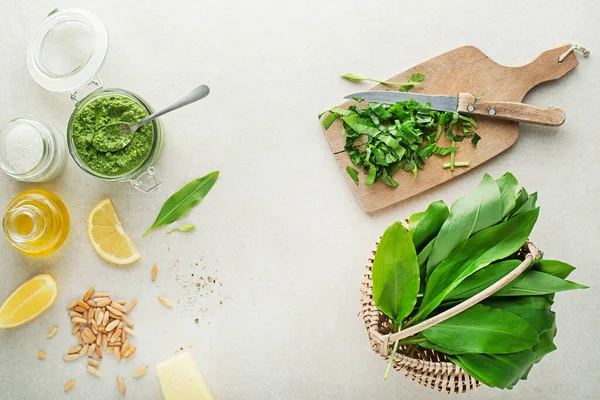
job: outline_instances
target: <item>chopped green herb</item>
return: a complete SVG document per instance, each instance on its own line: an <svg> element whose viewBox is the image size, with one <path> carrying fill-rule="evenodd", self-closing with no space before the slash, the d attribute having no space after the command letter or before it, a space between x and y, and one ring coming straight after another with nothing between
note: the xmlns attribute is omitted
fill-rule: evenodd
<svg viewBox="0 0 600 400"><path fill-rule="evenodd" d="M347 109L333 107L322 121L324 128L328 129L336 120L341 119L343 126L343 134L346 138L345 150L354 164L361 167L366 175L365 185L369 186L380 180L389 186L395 187L399 184L392 178L399 168L412 173L415 180L418 176L418 170L424 168L426 159L434 155L453 157L458 148L454 143L449 148L436 145L442 133L448 138L457 142L468 136L475 138L473 130L477 125L473 119L451 112L441 112L431 109L431 103L422 104L414 100L409 100L391 105L375 103L369 103L365 106L351 106Z"/></svg>
<svg viewBox="0 0 600 400"><path fill-rule="evenodd" d="M409 84L401 86L398 91L405 92L407 92L416 85L422 86L418 84L424 80L424 75L421 73L415 73L417 74L412 74L409 80Z"/></svg>
<svg viewBox="0 0 600 400"><path fill-rule="evenodd" d="M183 232L187 232L195 229L196 227L196 226L191 224L187 224L180 227L171 229L167 231L167 234L172 233L178 231Z"/></svg>
<svg viewBox="0 0 600 400"><path fill-rule="evenodd" d="M347 166L346 169L347 173L348 173L355 183L357 186L359 183L358 171L352 167L351 166Z"/></svg>
<svg viewBox="0 0 600 400"><path fill-rule="evenodd" d="M468 167L470 166L470 162L454 162L454 167ZM443 168L449 168L451 167L451 163L444 163L443 166Z"/></svg>
<svg viewBox="0 0 600 400"><path fill-rule="evenodd" d="M407 86L411 88L414 86L422 86L422 83L419 83L424 79L418 80L412 80L413 76L419 78L419 76L425 77L421 74L412 74L410 82L398 82L384 81L366 77L360 76L353 74L349 73L347 74L341 75L342 78L350 81L355 82L369 81L387 85L401 88Z"/></svg>

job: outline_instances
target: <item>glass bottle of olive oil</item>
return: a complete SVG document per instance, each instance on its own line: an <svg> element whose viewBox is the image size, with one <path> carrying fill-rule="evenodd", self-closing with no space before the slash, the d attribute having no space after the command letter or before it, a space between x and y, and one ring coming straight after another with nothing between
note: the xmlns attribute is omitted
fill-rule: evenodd
<svg viewBox="0 0 600 400"><path fill-rule="evenodd" d="M3 228L6 236L13 247L22 253L29 256L44 256L52 253L62 246L68 235L70 227L70 221L68 212L62 200L54 194L45 190L28 190L20 194L9 203L3 219Z"/></svg>

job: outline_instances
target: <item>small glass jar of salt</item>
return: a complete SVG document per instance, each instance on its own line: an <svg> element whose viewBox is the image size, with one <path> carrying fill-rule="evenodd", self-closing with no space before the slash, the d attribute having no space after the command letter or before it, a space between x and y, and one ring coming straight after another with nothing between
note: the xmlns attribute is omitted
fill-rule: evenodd
<svg viewBox="0 0 600 400"><path fill-rule="evenodd" d="M13 179L25 182L41 182L53 179L61 172L64 167L66 159L66 145L64 137L55 126L33 118L26 117L13 120L0 129L0 169Z"/></svg>

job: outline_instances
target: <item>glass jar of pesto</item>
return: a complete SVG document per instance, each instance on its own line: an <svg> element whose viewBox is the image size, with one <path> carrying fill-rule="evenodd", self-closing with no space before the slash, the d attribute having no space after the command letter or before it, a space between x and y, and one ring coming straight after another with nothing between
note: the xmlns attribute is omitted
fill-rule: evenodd
<svg viewBox="0 0 600 400"><path fill-rule="evenodd" d="M148 192L157 188L161 183L160 175L153 165L160 153L164 139L162 122L156 119L144 125L136 132L128 145L116 151L104 151L104 146L98 146L98 139L94 140L97 132L106 125L117 122L135 123L154 112L151 106L138 95L123 89L103 87L99 74L108 50L108 33L102 21L89 11L78 9L53 10L34 35L29 46L27 62L30 73L36 82L46 89L56 92L69 92L75 106L67 125L67 143L70 154L77 165L88 174L107 181L129 182L139 191Z"/></svg>

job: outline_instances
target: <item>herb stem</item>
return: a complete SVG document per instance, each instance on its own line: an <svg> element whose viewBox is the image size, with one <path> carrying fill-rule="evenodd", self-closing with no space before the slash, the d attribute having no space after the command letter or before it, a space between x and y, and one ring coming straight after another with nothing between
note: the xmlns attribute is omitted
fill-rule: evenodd
<svg viewBox="0 0 600 400"><path fill-rule="evenodd" d="M400 340L400 344L404 345L413 344L417 344L426 341L427 339L423 337L411 337L406 339Z"/></svg>
<svg viewBox="0 0 600 400"><path fill-rule="evenodd" d="M452 152L450 155L450 161L449 166L452 172L455 168L455 152ZM453 140L452 139L451 147L454 147L455 145L455 141Z"/></svg>
<svg viewBox="0 0 600 400"><path fill-rule="evenodd" d="M454 165L454 167L468 167L470 166L470 162L455 162ZM453 164L449 163L444 163L443 166L443 168L451 168Z"/></svg>
<svg viewBox="0 0 600 400"><path fill-rule="evenodd" d="M394 344L394 346L391 354L389 360L387 368L384 376L384 380L387 380L393 364L400 342L400 340L397 340Z"/></svg>
<svg viewBox="0 0 600 400"><path fill-rule="evenodd" d="M373 80L371 81L390 86L400 87L403 86L417 86L421 87L424 85L420 82L395 82L385 81Z"/></svg>

